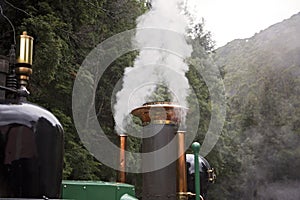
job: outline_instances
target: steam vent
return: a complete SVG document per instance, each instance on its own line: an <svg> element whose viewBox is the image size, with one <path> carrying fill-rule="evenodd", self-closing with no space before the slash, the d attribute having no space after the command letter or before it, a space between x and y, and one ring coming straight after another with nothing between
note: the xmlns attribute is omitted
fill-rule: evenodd
<svg viewBox="0 0 300 200"><path fill-rule="evenodd" d="M142 106L135 109L130 113L141 119L143 124L143 132L144 136L142 143L142 153L153 152L166 146L176 135L178 131L180 123L183 121L187 109L182 106L169 102L152 102L150 103L146 103ZM143 189L142 194L143 200L177 200L176 193L176 160L173 163L161 169L143 174ZM146 163L154 166L146 166L155 168L153 167L158 163L162 161L153 157L152 160L142 160L142 166ZM171 145L171 151L177 154L178 148L178 144L174 145Z"/></svg>
<svg viewBox="0 0 300 200"><path fill-rule="evenodd" d="M18 77L18 84L20 85L27 86L29 79L29 77L32 73L32 67L31 69L32 64L33 50L33 37L29 36L25 30L20 37L20 42L18 43L17 52L17 59L16 68L15 70Z"/></svg>

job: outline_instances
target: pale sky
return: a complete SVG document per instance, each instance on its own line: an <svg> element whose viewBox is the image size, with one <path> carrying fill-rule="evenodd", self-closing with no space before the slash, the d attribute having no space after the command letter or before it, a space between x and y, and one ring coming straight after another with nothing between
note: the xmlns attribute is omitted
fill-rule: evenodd
<svg viewBox="0 0 300 200"><path fill-rule="evenodd" d="M205 29L211 31L212 35L212 39L216 41L217 48L235 39L241 39L248 38L274 24L284 20L299 12L300 12L300 0L187 0L187 2L193 12L200 20L202 16L205 21Z"/></svg>

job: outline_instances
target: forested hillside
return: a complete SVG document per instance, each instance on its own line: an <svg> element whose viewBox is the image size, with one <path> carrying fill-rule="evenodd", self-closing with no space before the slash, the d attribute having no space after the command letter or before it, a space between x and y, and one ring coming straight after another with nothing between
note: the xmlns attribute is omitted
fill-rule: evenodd
<svg viewBox="0 0 300 200"><path fill-rule="evenodd" d="M34 36L34 51L33 74L30 80L29 90L31 93L29 100L46 108L55 114L61 122L64 128L65 134L65 138L64 179L105 180L116 179L114 171L98 162L82 145L75 129L72 119L72 106L71 102L73 83L75 79L77 71L87 54L97 45L104 40L115 34L135 27L137 17L143 13L146 9L143 2L132 0L127 1L85 0L76 0L66 1L62 0L48 1L21 1L14 0L10 1L1 1L1 6L3 13L11 22L15 29L16 36L20 35L25 29L29 35ZM101 82L104 88L112 87L121 77L123 73L123 69L131 63L136 54L128 54L112 64L110 69L107 73L106 79ZM2 15L0 18L0 55L8 55L10 45L14 43L14 37L13 30L8 21ZM104 91L98 91L98 96L107 100L111 95L111 91L107 89ZM113 122L111 116L103 116L103 120L106 120L106 128L113 127ZM115 136L112 140L118 140Z"/></svg>
<svg viewBox="0 0 300 200"><path fill-rule="evenodd" d="M248 39L237 39L216 50L216 61L225 73L224 82L226 87L228 110L224 137L226 141L219 150L231 158L225 165L224 173L231 172L233 176L225 177L221 174L218 181L226 191L225 196L218 199L296 199L300 198L299 186L300 180L300 174L298 170L300 166L300 123L299 119L300 113L300 41L298 36L300 29L300 12L290 18L272 26ZM225 178L229 180L227 186L224 182Z"/></svg>

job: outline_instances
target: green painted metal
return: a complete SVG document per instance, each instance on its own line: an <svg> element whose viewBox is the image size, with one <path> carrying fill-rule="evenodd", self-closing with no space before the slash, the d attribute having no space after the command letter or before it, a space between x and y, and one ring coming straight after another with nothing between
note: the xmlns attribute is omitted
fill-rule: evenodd
<svg viewBox="0 0 300 200"><path fill-rule="evenodd" d="M120 183L109 182L95 181L74 181L64 180L62 183L62 197L63 199L86 200L120 200L123 195L127 194L131 196L135 196L135 189L133 185L126 184Z"/></svg>
<svg viewBox="0 0 300 200"><path fill-rule="evenodd" d="M200 200L200 184L199 167L199 158L200 144L198 142L194 142L192 145L192 148L194 152L194 162L195 178L195 186L196 200Z"/></svg>

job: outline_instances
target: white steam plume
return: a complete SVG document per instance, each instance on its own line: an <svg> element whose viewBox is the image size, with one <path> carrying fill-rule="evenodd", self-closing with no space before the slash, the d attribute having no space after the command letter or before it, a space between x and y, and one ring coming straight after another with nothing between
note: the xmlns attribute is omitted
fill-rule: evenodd
<svg viewBox="0 0 300 200"><path fill-rule="evenodd" d="M182 106L186 106L186 98L188 94L189 86L185 73L188 69L187 64L183 60L191 55L192 49L187 43L184 38L174 38L171 33L175 35L186 35L188 27L188 20L183 11L184 4L184 0L152 0L152 7L149 11L137 19L137 29L134 41L140 50L139 54L134 62L134 66L126 68L123 80L122 90L117 93L116 98L117 102L114 106L114 116L116 124L116 130L118 134L123 134L126 124L124 120L133 109L140 106L147 101L147 97L149 97L154 90L157 84L166 83L173 96L173 100L179 102ZM169 52L164 51L175 45L178 50L180 55L175 55ZM151 31L147 32L142 28L150 28L168 30L170 31ZM160 49L143 49L143 47L153 46L153 43L157 44Z"/></svg>

